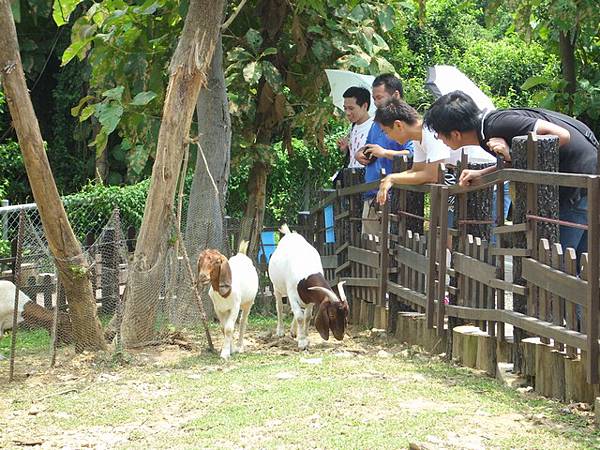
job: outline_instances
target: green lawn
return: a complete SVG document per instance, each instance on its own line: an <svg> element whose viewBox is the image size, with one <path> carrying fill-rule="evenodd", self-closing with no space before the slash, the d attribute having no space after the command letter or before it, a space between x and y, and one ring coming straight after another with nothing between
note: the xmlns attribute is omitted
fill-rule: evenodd
<svg viewBox="0 0 600 450"><path fill-rule="evenodd" d="M370 337L367 331L341 343L322 343L316 334L311 334L312 349L299 354L288 337L276 342L259 334L274 327L273 321L253 319L247 345L248 352L224 363L213 354L198 355L171 347L151 349L133 354L125 365L110 364L110 358L83 356L66 362L63 354L62 366L50 373L38 373L19 383L0 386L0 429L13 431L0 433L0 448L12 448L24 443L44 444L50 448L65 446L106 446L111 448L407 448L410 442L431 448L568 449L600 448L600 435L591 427L591 414L571 409L564 405L502 387L495 381L385 340ZM4 377L6 365L0 365L0 377Z"/></svg>

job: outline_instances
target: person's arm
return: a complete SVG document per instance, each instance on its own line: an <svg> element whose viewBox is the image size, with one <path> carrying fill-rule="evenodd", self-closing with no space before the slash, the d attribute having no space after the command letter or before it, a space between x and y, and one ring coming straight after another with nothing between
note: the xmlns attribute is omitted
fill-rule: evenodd
<svg viewBox="0 0 600 450"><path fill-rule="evenodd" d="M535 132L539 135L554 135L558 136L559 140L559 147L569 144L570 140L570 132L566 129L558 125L542 120L538 120L536 124Z"/></svg>
<svg viewBox="0 0 600 450"><path fill-rule="evenodd" d="M480 178L484 175L496 171L497 167L495 166L491 166L486 168L477 170L471 169L466 169L462 171L460 176L459 183L460 186L465 186L476 185L480 183Z"/></svg>
<svg viewBox="0 0 600 450"><path fill-rule="evenodd" d="M420 162L414 163L411 169L403 172L390 174L383 178L380 183L380 187L377 196L377 200L379 204L383 205L387 199L387 195L389 191L394 184L402 184L419 185L429 183L434 183L438 181L438 170L439 164L443 161L436 161L434 162Z"/></svg>
<svg viewBox="0 0 600 450"><path fill-rule="evenodd" d="M397 150L385 149L379 145L373 144L367 144L365 152L366 152L377 158L384 158L388 159L393 160L395 156L406 155L410 155L410 151L406 150Z"/></svg>

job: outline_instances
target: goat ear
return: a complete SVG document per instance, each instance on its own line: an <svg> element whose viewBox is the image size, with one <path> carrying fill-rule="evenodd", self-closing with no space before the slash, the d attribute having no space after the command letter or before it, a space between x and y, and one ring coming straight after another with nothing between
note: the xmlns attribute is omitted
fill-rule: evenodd
<svg viewBox="0 0 600 450"><path fill-rule="evenodd" d="M330 304L330 300L325 300L320 304L315 321L315 326L321 336L324 340L328 340L329 336L330 324L328 312L328 307Z"/></svg>
<svg viewBox="0 0 600 450"><path fill-rule="evenodd" d="M232 275L229 263L226 259L220 264L219 276L219 280L218 291L220 295L224 297L228 295L231 291L232 285Z"/></svg>

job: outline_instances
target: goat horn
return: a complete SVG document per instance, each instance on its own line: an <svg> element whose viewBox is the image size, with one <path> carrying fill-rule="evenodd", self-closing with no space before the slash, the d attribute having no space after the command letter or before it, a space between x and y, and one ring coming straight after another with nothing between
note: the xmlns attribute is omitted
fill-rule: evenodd
<svg viewBox="0 0 600 450"><path fill-rule="evenodd" d="M315 287L310 287L307 289L312 290L317 290L322 292L327 295L328 298L334 302L338 302L340 301L333 291L329 289L323 287L317 286L313 286Z"/></svg>
<svg viewBox="0 0 600 450"><path fill-rule="evenodd" d="M343 286L346 282L345 279L344 281L340 281L337 286L338 286L338 290L340 295L340 298L342 301L347 303L347 299Z"/></svg>

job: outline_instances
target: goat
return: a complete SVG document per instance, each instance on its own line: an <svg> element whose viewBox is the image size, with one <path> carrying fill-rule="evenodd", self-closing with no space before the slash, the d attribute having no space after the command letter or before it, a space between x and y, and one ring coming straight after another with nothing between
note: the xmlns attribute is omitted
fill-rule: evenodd
<svg viewBox="0 0 600 450"><path fill-rule="evenodd" d="M315 326L324 340L328 340L330 329L337 340L342 340L345 332L349 308L343 288L343 282L338 283L339 298L332 290L324 275L321 259L318 251L299 234L291 231L285 223L279 230L283 235L269 261L268 271L273 287L276 299L277 317L277 326L276 335L280 337L284 335L282 318L283 308L282 297L287 297L294 316L292 327L292 336L295 328L299 349L306 349L308 345L308 327L312 314L313 305L319 306L315 322Z"/></svg>
<svg viewBox="0 0 600 450"><path fill-rule="evenodd" d="M2 337L5 330L12 329L13 323L13 316L16 288L15 284L7 280L0 280L0 337ZM23 322L23 313L24 307L27 302L31 302L31 300L26 294L19 290L18 310L17 323Z"/></svg>
<svg viewBox="0 0 600 450"><path fill-rule="evenodd" d="M28 328L45 328L51 335L54 321L54 311L37 304L33 301L23 292L19 289L19 295L17 323L25 325ZM12 328L13 320L14 300L16 287L11 281L5 280L0 280L0 339L5 331ZM73 342L73 333L71 324L68 313L60 311L58 316L59 320L57 330L58 340L63 343L68 344Z"/></svg>
<svg viewBox="0 0 600 450"><path fill-rule="evenodd" d="M220 356L226 360L233 352L244 352L243 338L250 310L254 302L258 289L258 274L251 259L246 254L248 246L248 241L242 241L237 254L228 259L218 251L214 249L207 249L200 253L197 264L198 272L198 280L200 284L205 285L210 284L209 295L213 303L215 312L221 324L224 336L224 342ZM233 344L233 335L235 324L241 308L242 312L237 349Z"/></svg>

